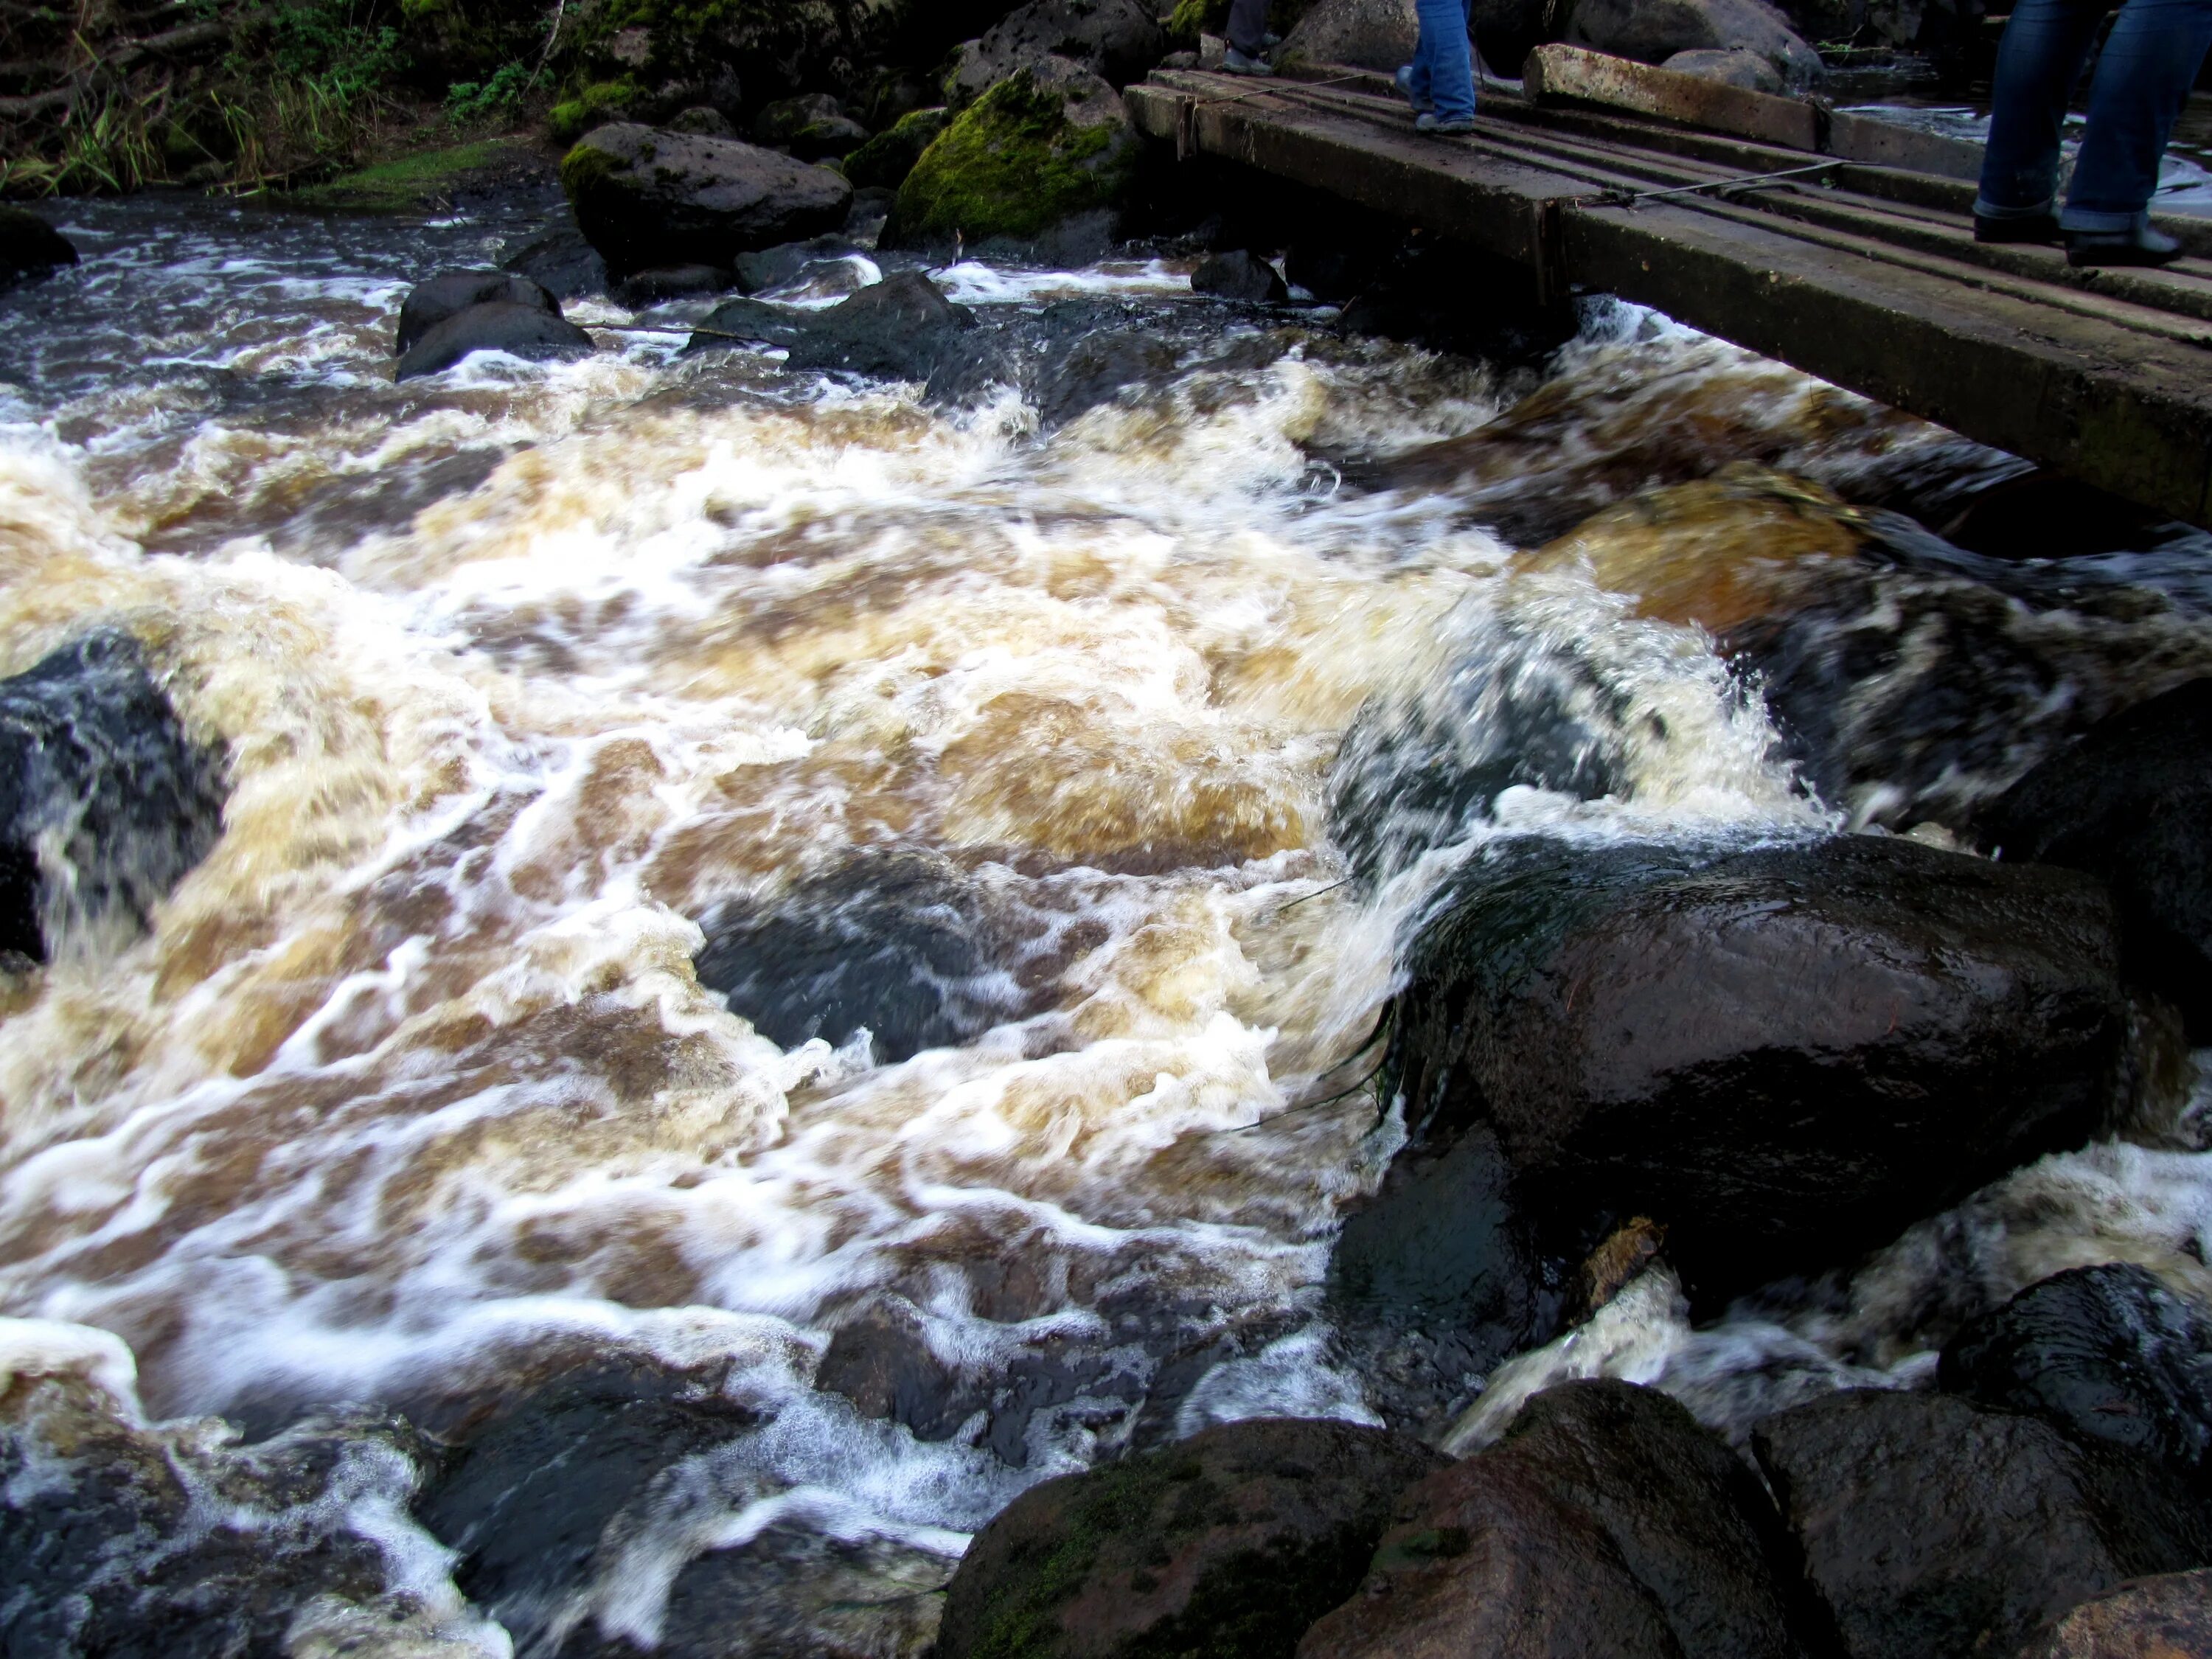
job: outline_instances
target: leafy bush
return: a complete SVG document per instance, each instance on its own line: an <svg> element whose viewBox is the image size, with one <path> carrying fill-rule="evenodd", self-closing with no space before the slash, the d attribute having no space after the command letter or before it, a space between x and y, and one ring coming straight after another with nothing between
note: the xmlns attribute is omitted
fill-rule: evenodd
<svg viewBox="0 0 2212 1659"><path fill-rule="evenodd" d="M455 82L448 88L445 100L445 113L451 125L463 126L511 117L518 111L537 77L535 71L519 63L508 62L482 82Z"/></svg>

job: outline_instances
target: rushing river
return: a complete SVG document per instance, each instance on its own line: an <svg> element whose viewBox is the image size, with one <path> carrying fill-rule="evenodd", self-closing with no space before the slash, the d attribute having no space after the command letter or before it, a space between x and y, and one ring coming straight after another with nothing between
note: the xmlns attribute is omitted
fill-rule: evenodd
<svg viewBox="0 0 2212 1659"><path fill-rule="evenodd" d="M1016 389L933 405L913 389L797 377L748 352L684 358L682 332L606 331L599 356L547 368L481 357L442 379L392 385L389 340L410 282L492 258L531 224L493 210L423 225L150 199L64 210L84 265L0 300L0 668L12 675L100 624L136 635L193 734L228 755L223 834L139 937L95 930L4 985L0 1087L0 1370L65 1349L207 1468L274 1431L372 1405L451 1424L588 1354L645 1355L742 1407L744 1428L638 1504L553 1607L500 1613L538 1651L574 1630L651 1644L687 1563L775 1557L736 1652L914 1652L964 1537L1029 1482L1237 1415L1395 1413L1330 1321L1323 1283L1340 1208L1373 1190L1401 1133L1364 1083L1401 936L1451 860L1486 836L1790 839L1841 827L1905 832L1998 787L2104 710L2212 670L2212 543L2171 528L2057 562L1954 547L1934 532L2017 463L1646 314L1600 302L1552 364L1504 371L1192 298L1184 263L1138 259L1069 274L962 265L936 274L951 295L1006 326L1079 300L1177 353L1137 386L1057 423ZM2212 1166L2180 1127L2045 1161L1909 1235L1850 1282L1774 1297L1697 1331L1663 1298L1529 1367L1599 1366L1675 1389L1717 1425L1844 1381L1911 1382L1957 1319L2063 1266L2132 1258L2211 1293ZM1881 559L1777 534L1771 517L1657 518L1621 556L1710 602L1703 564L1747 536L1775 538L1724 603L1751 616L1786 587L1796 653L1838 663L1826 772L1782 742L1764 696L1692 623L1522 553L1637 488L1702 477L1732 462L1777 468L1885 515ZM453 1590L449 1559L405 1514L409 1474L372 1459L313 1500L380 1548L410 1651L505 1651L511 1633ZM1007 1386L924 1438L814 1383L837 1329L910 1328L945 1368ZM1511 740L1601 746L1611 781L1595 799L1520 786L1468 814L1406 781ZM863 252L821 261L780 297L820 305L884 269ZM1411 736L1348 783L1339 750L1362 719ZM1464 1407L1478 1377L1443 1378L1431 1410ZM585 301L586 326L641 320Z"/></svg>

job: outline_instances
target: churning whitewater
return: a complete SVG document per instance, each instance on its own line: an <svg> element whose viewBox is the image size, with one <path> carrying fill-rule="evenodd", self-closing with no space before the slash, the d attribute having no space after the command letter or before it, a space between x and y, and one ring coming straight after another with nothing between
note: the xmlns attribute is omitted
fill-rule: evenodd
<svg viewBox="0 0 2212 1659"><path fill-rule="evenodd" d="M388 340L407 283L435 267L493 262L516 227L490 215L406 228L168 204L72 204L86 267L69 293L0 301L0 674L17 674L98 629L130 635L227 787L218 839L140 927L88 921L0 985L0 1371L76 1367L120 1436L186 1470L193 1522L353 1540L385 1639L419 1652L551 1650L573 1630L659 1642L677 1577L700 1560L753 1561L760 1650L912 1652L966 1538L1028 1485L1210 1422L1261 1414L1395 1417L1324 1295L1340 1210L1375 1189L1404 1129L1372 1080L1401 940L1454 866L1502 837L1760 845L1847 828L1917 834L1935 807L2001 789L2094 709L2212 672L2201 546L2023 567L1976 557L1896 525L1877 568L1754 517L1534 551L1646 477L1769 466L1869 499L1941 501L2020 464L1645 313L1603 303L1547 370L1503 370L1191 299L1184 265L1141 259L1066 274L957 264L939 283L1048 356L1066 317L1153 331L1173 352L1144 380L1063 416L1018 385L961 398L782 371L770 354L678 352L695 308L570 307L611 349L551 368L480 356L439 380L392 385ZM2133 1259L2211 1291L2212 1171L2175 1135L2044 1159L1881 1252L1853 1282L1701 1328L1654 1281L1563 1341L1481 1376L1419 1378L1473 1445L1546 1381L1599 1373L1660 1383L1723 1430L1824 1388L1913 1380L1946 1324L2075 1262ZM680 1373L739 1423L611 1519L589 1565L549 1603L472 1603L408 1506L414 1477L392 1412L435 1432L588 1359ZM1892 667L1831 710L1846 766L1817 777L1787 750L1766 697L1666 595L1691 592L1752 616L1784 592L1809 644L1903 640ZM829 1383L859 1333L891 1328L957 1377L927 1434ZM1559 777L1463 799L1444 785L1531 738L1560 753ZM1966 730L1937 729L1926 679L1990 640ZM861 253L821 260L770 301L821 306L885 270ZM311 1492L257 1480L255 1457L311 1436L332 1447ZM337 1651L369 1615L333 1601L291 1632L295 1651ZM1700 560L1741 537L1762 538L1717 601Z"/></svg>

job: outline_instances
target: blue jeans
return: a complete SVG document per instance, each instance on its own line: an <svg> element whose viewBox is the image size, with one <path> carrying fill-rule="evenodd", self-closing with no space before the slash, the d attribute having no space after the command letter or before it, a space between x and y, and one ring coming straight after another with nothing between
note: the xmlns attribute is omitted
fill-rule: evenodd
<svg viewBox="0 0 2212 1659"><path fill-rule="evenodd" d="M1230 46L1249 56L1257 57L1263 52L1269 0L1232 0L1227 27L1226 37Z"/></svg>
<svg viewBox="0 0 2212 1659"><path fill-rule="evenodd" d="M1440 118L1472 117L1477 108L1468 24L1473 0L1416 0L1420 33L1412 67L1411 90L1416 98L1431 102Z"/></svg>
<svg viewBox="0 0 2212 1659"><path fill-rule="evenodd" d="M2212 40L2212 0L2125 0L2097 65L2090 93L2086 137L2080 151L2060 224L2069 232L2123 232L2139 224L2155 186L2159 165L2173 125ZM2002 38L1997 60L1990 134L1976 212L1990 218L2025 217L2051 210L2064 112L2106 8L2100 0L2018 0Z"/></svg>

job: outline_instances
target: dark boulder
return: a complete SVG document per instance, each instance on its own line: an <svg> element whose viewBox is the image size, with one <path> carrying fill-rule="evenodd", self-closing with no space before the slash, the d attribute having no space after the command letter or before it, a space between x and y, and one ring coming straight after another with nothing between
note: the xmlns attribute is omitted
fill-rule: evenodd
<svg viewBox="0 0 2212 1659"><path fill-rule="evenodd" d="M2116 1263L2070 1270L2039 1282L1960 1331L1942 1350L1939 1385L1985 1406L2036 1413L2075 1436L2116 1443L2161 1464L2202 1488L2212 1476L2212 1322L2139 1265Z"/></svg>
<svg viewBox="0 0 2212 1659"><path fill-rule="evenodd" d="M2113 1447L2074 1440L2035 1417L1988 1410L1948 1395L1853 1389L1767 1418L1753 1429L1752 1447L1803 1553L1807 1575L1832 1614L1849 1659L1928 1659L1928 1655L2011 1654L2045 1621L2133 1577L2196 1567L2212 1557L2212 1528L2203 1513L2164 1472Z"/></svg>
<svg viewBox="0 0 2212 1659"><path fill-rule="evenodd" d="M1236 250L1212 255L1194 270L1190 280L1193 291L1222 298L1265 304L1285 304L1290 297L1287 284L1270 264L1248 251Z"/></svg>
<svg viewBox="0 0 2212 1659"><path fill-rule="evenodd" d="M578 229L564 228L537 237L503 254L500 268L526 276L562 301L605 293L610 286L605 261Z"/></svg>
<svg viewBox="0 0 2212 1659"><path fill-rule="evenodd" d="M1657 64L1680 52L1696 50L1747 50L1770 63L1786 82L1800 86L1821 76L1820 56L1794 30L1787 15L1764 0L1576 0L1565 28L1567 41Z"/></svg>
<svg viewBox="0 0 2212 1659"><path fill-rule="evenodd" d="M635 310L672 300L726 292L737 284L732 270L702 264L647 269L632 274L615 285L612 296L622 305Z"/></svg>
<svg viewBox="0 0 2212 1659"><path fill-rule="evenodd" d="M1138 0L1028 0L963 50L945 88L956 107L970 103L997 82L1049 57L1075 63L1118 88L1147 74L1166 53L1169 40L1151 8Z"/></svg>
<svg viewBox="0 0 2212 1659"><path fill-rule="evenodd" d="M1788 88L1780 72L1769 59L1754 52L1740 47L1725 49L1703 48L1680 52L1667 58L1661 66L1666 70L1771 95L1782 95Z"/></svg>
<svg viewBox="0 0 2212 1659"><path fill-rule="evenodd" d="M2095 882L2047 866L2001 865L1887 837L1845 836L1731 854L1647 846L1584 850L1522 841L1464 866L1409 949L1407 988L1395 1002L1390 1062L1418 1146L1448 1144L1473 1123L1494 1131L1522 1206L1568 1230L1559 1243L1577 1255L1613 1222L1641 1213L1668 1227L1668 1250L1694 1294L1708 1297L1849 1257L2039 1153L2085 1140L2117 1098L2127 1022L2111 903Z"/></svg>
<svg viewBox="0 0 2212 1659"><path fill-rule="evenodd" d="M80 258L74 244L41 217L21 208L0 204L0 290L18 283L37 280L51 275L56 270L77 264Z"/></svg>
<svg viewBox="0 0 2212 1659"><path fill-rule="evenodd" d="M0 682L0 950L43 963L67 936L148 926L156 905L205 854L220 835L226 787L224 757L189 736L134 638L118 629L102 629L54 653L25 672Z"/></svg>
<svg viewBox="0 0 2212 1659"><path fill-rule="evenodd" d="M1358 1585L1397 1492L1445 1461L1417 1442L1378 1429L1325 1420L1247 1420L1213 1426L1185 1441L1030 1488L978 1534L949 1587L937 1659L1019 1654L1108 1659L1186 1654L1287 1656L1305 1626Z"/></svg>
<svg viewBox="0 0 2212 1659"><path fill-rule="evenodd" d="M2032 1638L2016 1659L2204 1659L2212 1655L2212 1569L2161 1575L2133 1581L2073 1607Z"/></svg>
<svg viewBox="0 0 2212 1659"><path fill-rule="evenodd" d="M2179 1006L2197 1042L2212 1041L2212 678L2190 683L2107 719L2028 773L1981 816L1976 828L1983 841L2006 858L2062 865L2098 875L2112 887L2120 908L2126 964L2131 975Z"/></svg>
<svg viewBox="0 0 2212 1659"><path fill-rule="evenodd" d="M1278 64L1339 64L1389 72L1411 60L1419 34L1419 21L1414 0L1316 0L1291 30L1276 55Z"/></svg>
<svg viewBox="0 0 2212 1659"><path fill-rule="evenodd" d="M902 272L863 289L837 305L818 312L794 312L750 299L730 301L702 319L687 349L698 350L752 341L787 350L787 368L802 371L851 373L877 378L927 381L963 331L975 326L972 313L949 301L920 272Z"/></svg>
<svg viewBox="0 0 2212 1659"><path fill-rule="evenodd" d="M1401 1496L1362 1590L1312 1627L1298 1648L1299 1659L1790 1659L1826 1650L1818 1612L1796 1590L1795 1563L1774 1509L1749 1468L1677 1403L1655 1391L1604 1379L1567 1383L1534 1396L1497 1445L1425 1478Z"/></svg>
<svg viewBox="0 0 2212 1659"><path fill-rule="evenodd" d="M949 122L949 113L941 107L913 111L845 157L845 173L858 191L875 188L896 191Z"/></svg>
<svg viewBox="0 0 2212 1659"><path fill-rule="evenodd" d="M472 270L445 272L415 286L403 301L396 331L393 356L403 356L434 326L466 309L480 304L498 303L534 308L558 318L562 313L561 303L550 292L530 277L502 271Z"/></svg>
<svg viewBox="0 0 2212 1659"><path fill-rule="evenodd" d="M736 141L619 124L600 127L582 138L562 162L562 179L583 232L617 276L651 267L696 263L729 267L740 254L830 231L844 222L853 187L836 172Z"/></svg>
<svg viewBox="0 0 2212 1659"><path fill-rule="evenodd" d="M702 104L685 108L664 123L665 131L732 140L738 139L738 132L726 114L713 106Z"/></svg>
<svg viewBox="0 0 2212 1659"><path fill-rule="evenodd" d="M398 359L394 378L400 381L441 373L478 351L497 352L533 362L568 360L591 355L596 348L589 335L556 313L532 305L494 301L469 307L432 326Z"/></svg>

